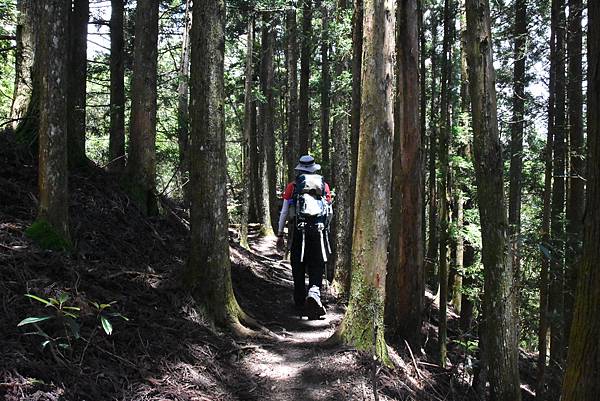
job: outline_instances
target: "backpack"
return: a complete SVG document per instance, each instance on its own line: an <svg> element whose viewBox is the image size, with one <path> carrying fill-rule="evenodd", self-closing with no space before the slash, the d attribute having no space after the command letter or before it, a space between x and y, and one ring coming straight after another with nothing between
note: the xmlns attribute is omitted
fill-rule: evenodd
<svg viewBox="0 0 600 401"><path fill-rule="evenodd" d="M325 183L322 176L317 174L303 174L296 177L293 197L295 206L296 224L299 229L306 229L317 228L320 222L324 228L328 225L328 217L330 208L326 199L325 188Z"/></svg>

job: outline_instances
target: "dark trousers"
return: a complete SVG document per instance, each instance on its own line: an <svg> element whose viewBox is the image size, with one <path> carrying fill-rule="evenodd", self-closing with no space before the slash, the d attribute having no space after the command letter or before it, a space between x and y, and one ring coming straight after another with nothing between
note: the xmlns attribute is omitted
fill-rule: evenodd
<svg viewBox="0 0 600 401"><path fill-rule="evenodd" d="M292 272L294 283L294 302L299 308L303 305L308 292L308 288L314 286L318 286L321 290L323 274L325 267L325 262L322 255L321 240L318 231L305 231L304 248L304 257L301 263L302 241L302 231L296 229L293 236L291 251L291 258ZM309 285L307 289L305 283L305 275L308 273L309 279Z"/></svg>

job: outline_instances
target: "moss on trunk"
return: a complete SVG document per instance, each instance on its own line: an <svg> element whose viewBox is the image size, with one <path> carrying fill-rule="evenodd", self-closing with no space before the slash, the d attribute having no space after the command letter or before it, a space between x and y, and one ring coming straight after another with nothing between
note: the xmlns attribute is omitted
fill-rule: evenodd
<svg viewBox="0 0 600 401"><path fill-rule="evenodd" d="M25 231L25 234L42 248L45 249L57 251L73 251L73 246L69 238L64 236L60 231L54 227L47 221L42 219L38 219L31 224Z"/></svg>

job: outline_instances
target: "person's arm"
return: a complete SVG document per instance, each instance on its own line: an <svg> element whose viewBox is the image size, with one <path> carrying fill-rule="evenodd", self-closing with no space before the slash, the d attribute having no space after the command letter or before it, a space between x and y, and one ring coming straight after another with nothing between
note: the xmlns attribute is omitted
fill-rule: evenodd
<svg viewBox="0 0 600 401"><path fill-rule="evenodd" d="M282 208L280 214L278 228L278 234L277 232L278 237L283 237L283 235L289 209L289 206L292 200L294 188L293 182L287 185L283 195L283 201Z"/></svg>
<svg viewBox="0 0 600 401"><path fill-rule="evenodd" d="M284 233L285 224L286 222L289 209L289 204L291 200L288 200L284 199L282 207L280 214L278 226L278 234L277 232L278 237L283 237Z"/></svg>

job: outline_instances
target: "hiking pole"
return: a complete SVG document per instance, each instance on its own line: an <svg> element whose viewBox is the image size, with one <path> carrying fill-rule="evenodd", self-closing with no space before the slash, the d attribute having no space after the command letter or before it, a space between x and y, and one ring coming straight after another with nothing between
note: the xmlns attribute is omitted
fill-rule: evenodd
<svg viewBox="0 0 600 401"><path fill-rule="evenodd" d="M329 288L328 274L327 267L328 263L326 261L324 264L324 273L325 283L324 288L325 290L323 299L325 304L328 304Z"/></svg>

